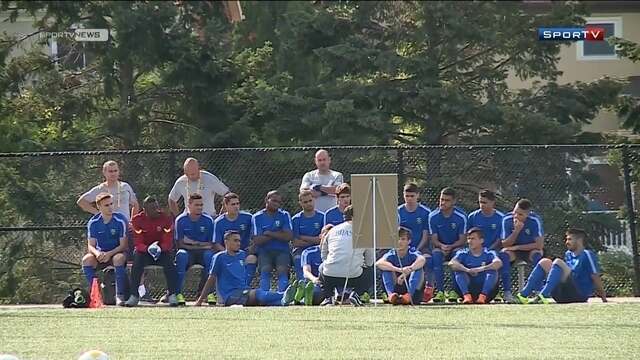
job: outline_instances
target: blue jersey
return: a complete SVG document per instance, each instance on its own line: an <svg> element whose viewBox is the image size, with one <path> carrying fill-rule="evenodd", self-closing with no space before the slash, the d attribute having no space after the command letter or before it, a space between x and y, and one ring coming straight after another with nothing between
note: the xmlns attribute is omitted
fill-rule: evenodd
<svg viewBox="0 0 640 360"><path fill-rule="evenodd" d="M437 234L439 242L446 245L450 245L458 241L460 235L465 234L467 226L467 218L465 213L456 207L449 217L445 217L441 210L439 208L431 212L428 223L429 233L432 234Z"/></svg>
<svg viewBox="0 0 640 360"><path fill-rule="evenodd" d="M272 216L267 213L265 209L263 209L254 214L252 218L253 235L256 236L262 235L266 230L273 231L292 230L291 225L291 221L289 213L287 211L280 209ZM269 251L289 252L289 243L280 240L272 239L267 242L257 247L258 252Z"/></svg>
<svg viewBox="0 0 640 360"><path fill-rule="evenodd" d="M305 217L303 210L292 217L291 221L292 223L292 230L294 239L299 237L300 235L307 236L319 236L321 230L324 225L324 213L318 211L314 211L314 215L310 217Z"/></svg>
<svg viewBox="0 0 640 360"><path fill-rule="evenodd" d="M217 253L213 256L210 269L208 274L216 276L216 285L217 293L222 299L225 304L227 299L227 298L236 291L250 289L246 284L246 273L245 266L246 252L241 250L235 255L230 255L226 250Z"/></svg>
<svg viewBox="0 0 640 360"><path fill-rule="evenodd" d="M483 248L482 253L478 256L474 255L469 248L465 248L457 251L453 259L458 261L459 263L468 268L476 268L482 266L488 265L498 258L497 252Z"/></svg>
<svg viewBox="0 0 640 360"><path fill-rule="evenodd" d="M542 221L538 215L532 212L531 211L526 220L523 228L518 235L515 245L521 245L534 243L536 238L544 236ZM503 221L501 238L504 240L511 235L514 229L513 220L513 214L508 214L503 217Z"/></svg>
<svg viewBox="0 0 640 360"><path fill-rule="evenodd" d="M343 212L341 212L338 206L334 206L326 211L324 220L324 224L327 224L338 225L344 222L344 216Z"/></svg>
<svg viewBox="0 0 640 360"><path fill-rule="evenodd" d="M572 270L572 277L576 286L583 296L589 296L593 293L594 287L593 281L591 275L600 273L600 270L597 256L594 252L585 249L580 254L575 254L570 251L566 251L565 256L565 261Z"/></svg>
<svg viewBox="0 0 640 360"><path fill-rule="evenodd" d="M214 222L214 241L224 247L224 235L227 230L235 230L240 233L241 241L241 249L246 249L250 243L252 232L252 215L249 213L244 211L240 211L237 218L232 221L227 218L226 214L222 214L217 217Z"/></svg>
<svg viewBox="0 0 640 360"><path fill-rule="evenodd" d="M414 263L419 256L421 256L418 251L409 249L406 255L402 257L399 257L395 249L392 249L385 253L382 258L394 265L396 267L400 268L404 267L409 266Z"/></svg>
<svg viewBox="0 0 640 360"><path fill-rule="evenodd" d="M127 223L123 214L113 213L111 220L105 224L102 215L99 213L91 217L87 225L87 237L96 239L96 249L105 252L110 251L119 246L121 238L126 237L127 231Z"/></svg>
<svg viewBox="0 0 640 360"><path fill-rule="evenodd" d="M320 245L308 247L302 252L301 259L301 266L310 265L312 274L317 277L319 276L319 267L322 263Z"/></svg>
<svg viewBox="0 0 640 360"><path fill-rule="evenodd" d="M483 247L490 248L498 240L499 240L502 233L502 223L504 214L496 209L491 216L485 216L480 209L478 209L469 214L467 226L469 230L474 227L478 227L482 230L484 242Z"/></svg>
<svg viewBox="0 0 640 360"><path fill-rule="evenodd" d="M176 218L174 227L176 241L182 240L185 236L191 240L202 242L214 242L214 221L212 217L205 213L202 214L197 220L192 221L188 213L184 212Z"/></svg>
<svg viewBox="0 0 640 360"><path fill-rule="evenodd" d="M431 210L422 204L419 204L416 210L412 212L408 211L405 204L398 206L399 225L408 229L411 230L411 247L417 248L422 238L423 231L428 231L428 220Z"/></svg>

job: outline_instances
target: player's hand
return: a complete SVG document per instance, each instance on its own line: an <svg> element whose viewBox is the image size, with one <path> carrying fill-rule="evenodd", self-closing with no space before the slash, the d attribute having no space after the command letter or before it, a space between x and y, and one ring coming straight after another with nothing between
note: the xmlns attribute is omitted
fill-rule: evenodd
<svg viewBox="0 0 640 360"><path fill-rule="evenodd" d="M98 256L96 258L100 263L104 262L105 257L105 253L100 251L98 254Z"/></svg>
<svg viewBox="0 0 640 360"><path fill-rule="evenodd" d="M524 223L519 220L518 219L514 217L514 230L518 232L519 232L523 229L524 225Z"/></svg>
<svg viewBox="0 0 640 360"><path fill-rule="evenodd" d="M317 277L313 279L312 282L313 283L316 285L320 285L321 283L320 279Z"/></svg>
<svg viewBox="0 0 640 360"><path fill-rule="evenodd" d="M104 262L108 262L112 258L113 254L111 254L108 252L106 253L104 253Z"/></svg>
<svg viewBox="0 0 640 360"><path fill-rule="evenodd" d="M406 275L410 275L412 273L412 269L411 268L407 266L408 267L404 267L401 269L402 274Z"/></svg>
<svg viewBox="0 0 640 360"><path fill-rule="evenodd" d="M397 284L402 285L404 282L406 278L406 275L402 274L401 275L397 277Z"/></svg>
<svg viewBox="0 0 640 360"><path fill-rule="evenodd" d="M514 247L512 246L510 247L506 247L501 250L505 251L516 251Z"/></svg>
<svg viewBox="0 0 640 360"><path fill-rule="evenodd" d="M472 268L468 270L468 273L472 276L477 276L480 271L478 268Z"/></svg>

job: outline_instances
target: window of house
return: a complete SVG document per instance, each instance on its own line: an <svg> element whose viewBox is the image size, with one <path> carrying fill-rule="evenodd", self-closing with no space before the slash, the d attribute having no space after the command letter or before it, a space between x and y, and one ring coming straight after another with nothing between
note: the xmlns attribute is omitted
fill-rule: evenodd
<svg viewBox="0 0 640 360"><path fill-rule="evenodd" d="M618 17L613 17L611 18L587 18L587 26L591 26L603 28L605 31L605 41L581 41L577 42L577 60L615 60L619 59L615 51L615 47L609 44L606 40L611 36L622 37L622 18Z"/></svg>

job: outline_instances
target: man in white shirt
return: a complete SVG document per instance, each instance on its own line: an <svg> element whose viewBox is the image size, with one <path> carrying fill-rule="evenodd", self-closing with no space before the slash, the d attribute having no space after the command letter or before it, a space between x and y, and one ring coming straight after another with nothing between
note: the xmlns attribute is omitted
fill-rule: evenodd
<svg viewBox="0 0 640 360"><path fill-rule="evenodd" d="M178 202L181 197L184 201L188 200L191 194L197 193L201 195L203 199L204 205L203 211L207 214L213 217L216 215L215 204L215 194L223 196L230 190L225 184L214 175L207 171L201 170L198 161L194 158L187 158L183 164L184 174L178 178L170 192L168 200L169 207L172 213L176 216L180 213Z"/></svg>
<svg viewBox="0 0 640 360"><path fill-rule="evenodd" d="M344 214L345 222L335 226L331 229L321 244L322 269L320 275L320 279L322 284L324 304L328 304L336 290L342 294L345 285L345 281L348 281L347 288L354 288L353 292L350 296L349 301L353 304L358 306L362 304L358 296L366 291L369 286L366 274L363 273L363 266L372 266L374 261L374 252L372 248L353 248L352 226L353 210L353 206L348 206L345 210Z"/></svg>
<svg viewBox="0 0 640 360"><path fill-rule="evenodd" d="M315 159L316 170L310 171L303 176L300 191L304 189L312 189L315 200L315 210L323 213L336 205L336 196L335 191L337 186L343 183L343 177L342 173L330 169L331 161L329 154L326 150L322 149L316 152Z"/></svg>

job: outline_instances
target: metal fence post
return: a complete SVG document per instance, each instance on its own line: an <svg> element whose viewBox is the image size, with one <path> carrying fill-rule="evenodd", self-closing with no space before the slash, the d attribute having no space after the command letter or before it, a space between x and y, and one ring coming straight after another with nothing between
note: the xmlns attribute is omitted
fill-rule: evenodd
<svg viewBox="0 0 640 360"><path fill-rule="evenodd" d="M396 163L397 169L396 169L398 176L398 193L402 195L403 189L403 187L406 181L405 166L404 153L404 149L398 147L397 152L397 165Z"/></svg>
<svg viewBox="0 0 640 360"><path fill-rule="evenodd" d="M636 232L635 213L632 193L631 184L631 171L628 151L625 147L623 150L623 177L625 190L625 194L629 227L632 245L633 261L635 277L634 282L634 296L640 296L640 256L638 252L637 234Z"/></svg>

